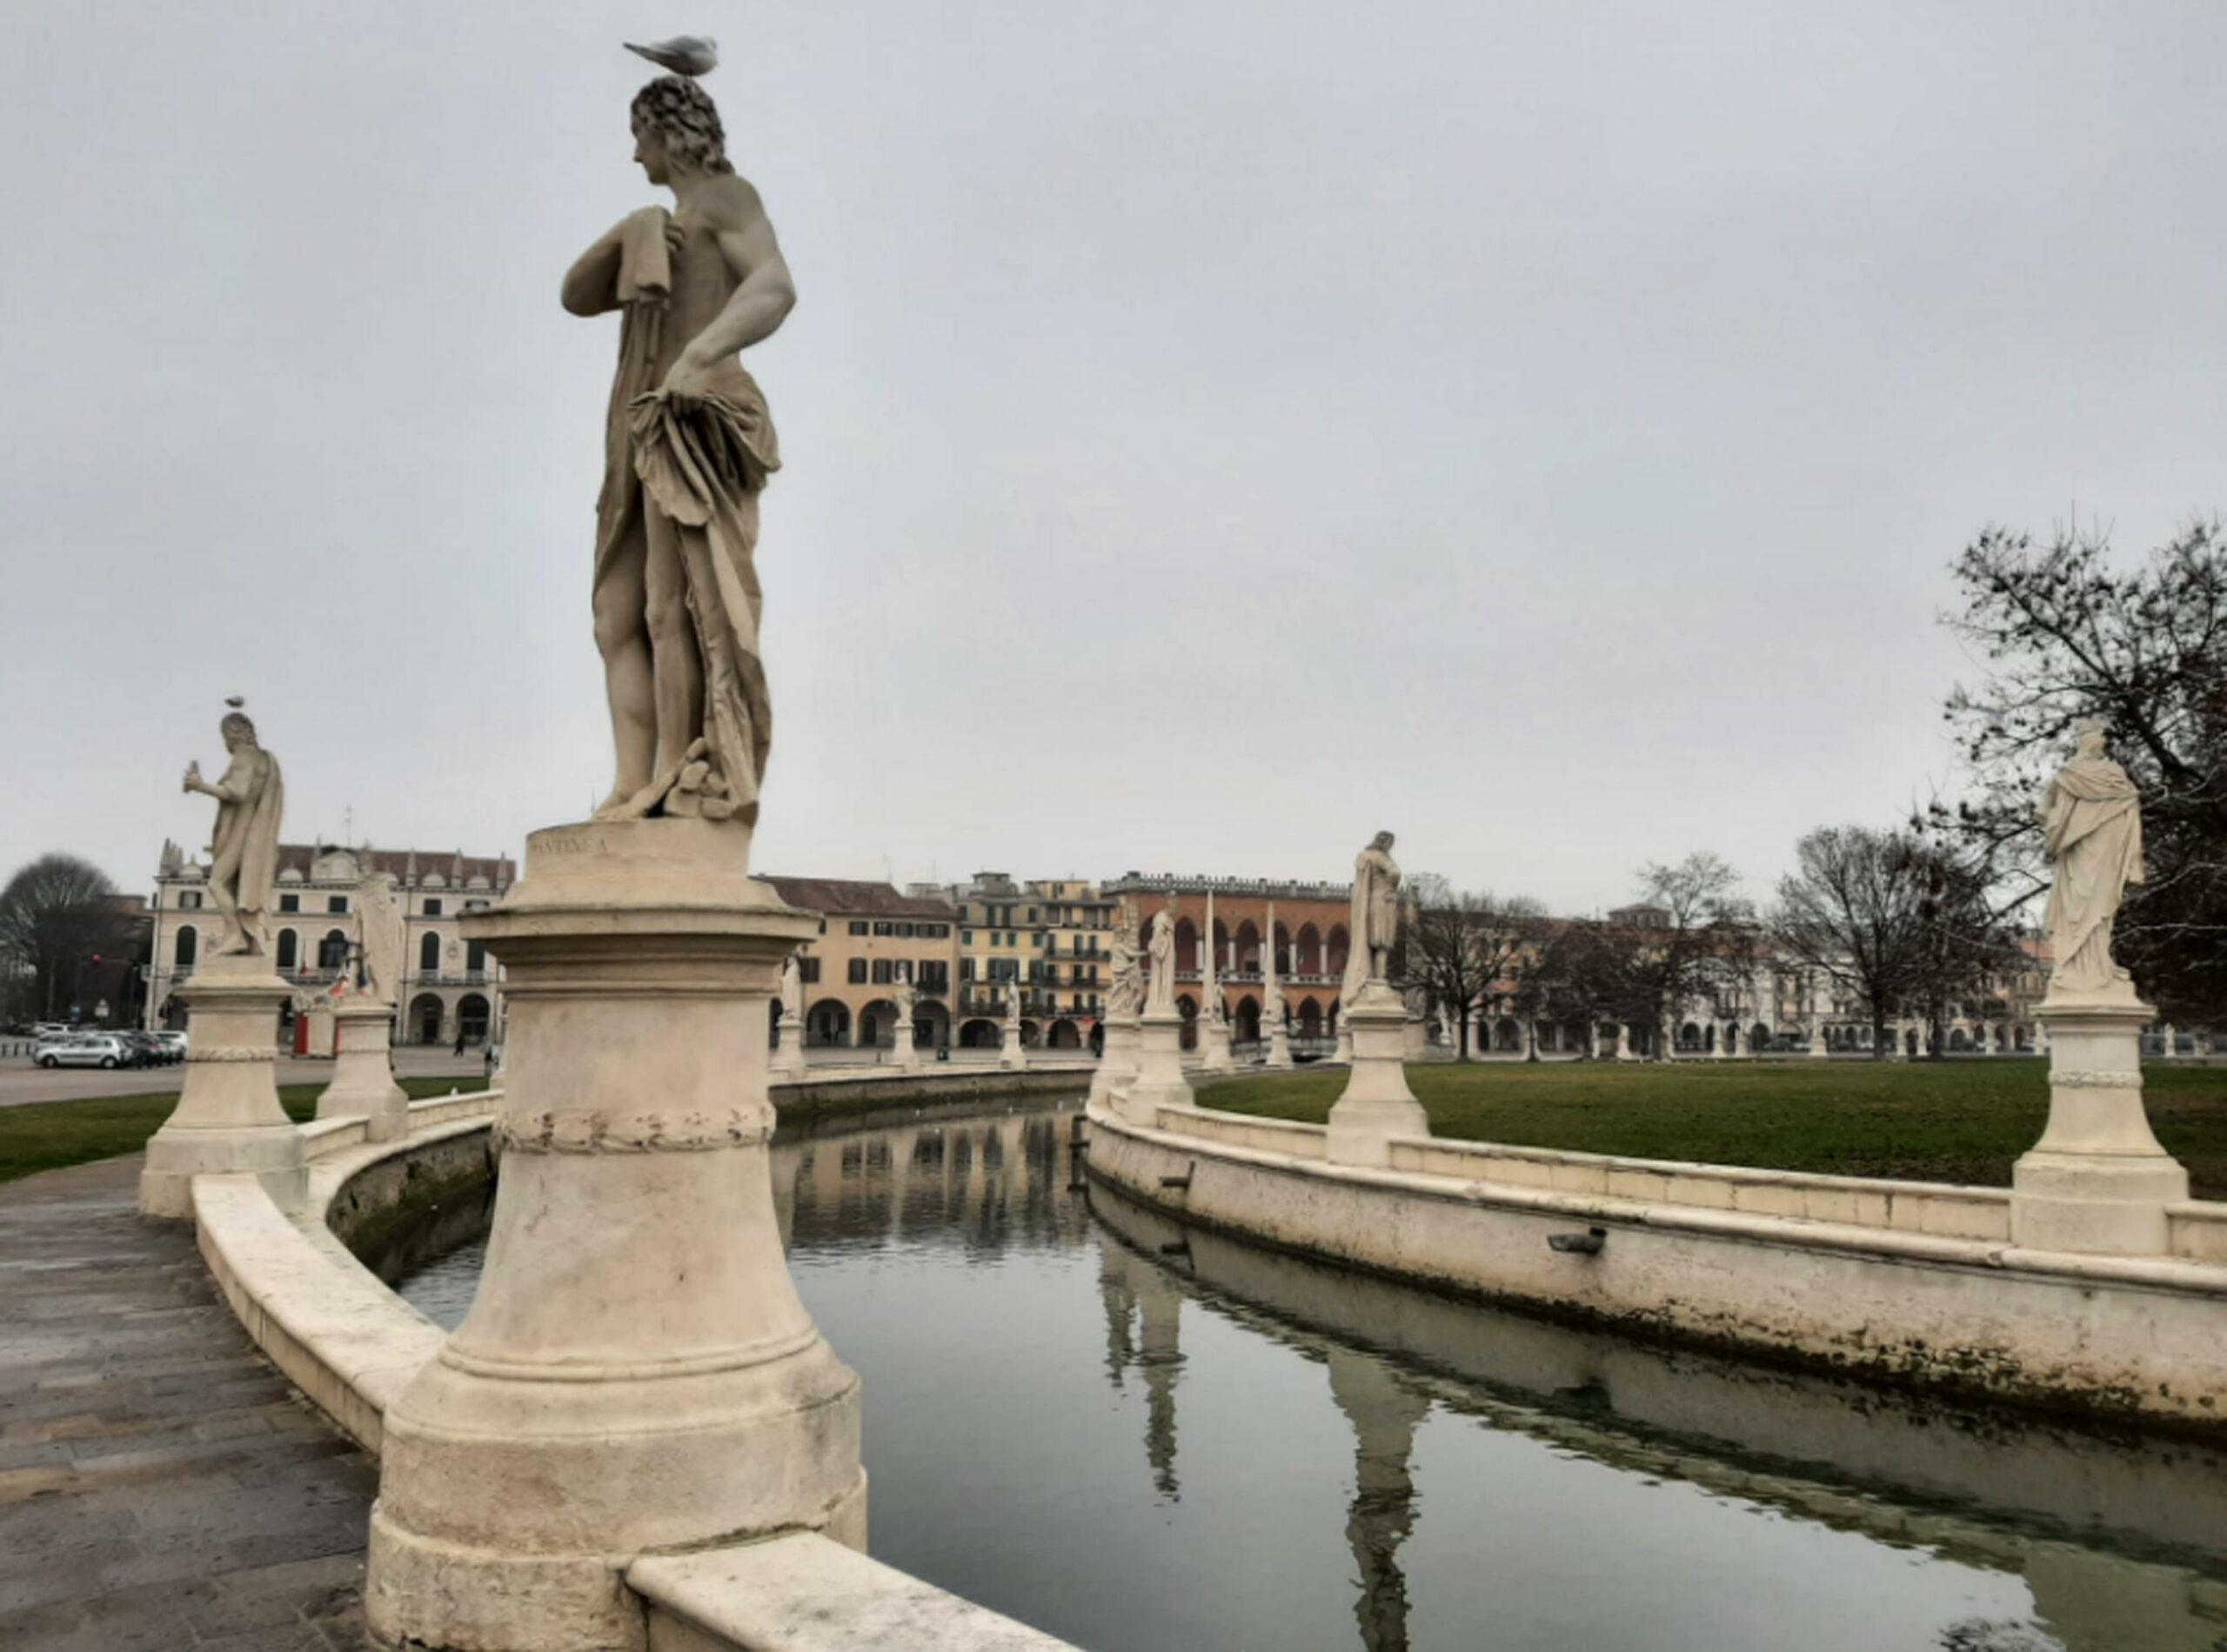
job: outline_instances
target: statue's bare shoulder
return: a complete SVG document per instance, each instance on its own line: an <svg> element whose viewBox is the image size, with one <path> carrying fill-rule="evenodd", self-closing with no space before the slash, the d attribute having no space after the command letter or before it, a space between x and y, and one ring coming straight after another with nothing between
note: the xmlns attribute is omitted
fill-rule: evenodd
<svg viewBox="0 0 2227 1652"><path fill-rule="evenodd" d="M710 179L690 204L717 237L721 250L738 278L746 281L756 276L760 281L788 286L788 271L758 191L746 180L731 174Z"/></svg>

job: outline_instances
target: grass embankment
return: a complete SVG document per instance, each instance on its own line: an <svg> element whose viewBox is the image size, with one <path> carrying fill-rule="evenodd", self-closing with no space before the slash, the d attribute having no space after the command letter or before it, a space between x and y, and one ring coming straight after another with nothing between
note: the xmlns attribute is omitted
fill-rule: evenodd
<svg viewBox="0 0 2227 1652"><path fill-rule="evenodd" d="M2038 1139L2049 1110L2045 1060L2009 1059L1941 1062L1639 1065L1588 1062L1410 1066L1408 1079L1439 1136L1584 1152L1866 1176L2008 1187L2013 1161ZM2143 1069L2148 1112L2161 1143L2189 1169L2196 1197L2227 1199L2227 1068L2150 1067ZM1345 1082L1344 1072L1301 1073L1202 1087L1200 1105L1239 1113L1321 1123Z"/></svg>
<svg viewBox="0 0 2227 1652"><path fill-rule="evenodd" d="M76 1099L0 1108L0 1182L48 1170L138 1151L178 1103L176 1093L129 1096ZM411 1100L486 1087L485 1078L414 1078L398 1080ZM290 1117L298 1122L312 1119L322 1085L282 1087L279 1100Z"/></svg>

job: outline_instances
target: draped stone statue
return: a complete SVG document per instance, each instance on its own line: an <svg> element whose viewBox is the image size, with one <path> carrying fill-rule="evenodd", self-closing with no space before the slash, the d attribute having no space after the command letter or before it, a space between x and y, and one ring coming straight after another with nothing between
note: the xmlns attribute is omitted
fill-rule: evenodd
<svg viewBox="0 0 2227 1652"><path fill-rule="evenodd" d="M2041 816L2046 851L2052 863L2053 882L2043 922L2055 959L2049 992L2051 1000L2133 997L2130 978L2111 958L2112 927L2127 884L2144 881L2139 798L2125 771L2106 755L2106 732L2102 723L2090 721L2079 726L2076 755L2051 779L2042 801Z"/></svg>
<svg viewBox="0 0 2227 1652"><path fill-rule="evenodd" d="M765 398L737 358L779 328L795 300L792 279L756 191L732 171L714 103L694 80L667 75L644 86L631 107L637 158L652 184L672 188L676 207L648 206L622 220L586 251L564 278L562 304L576 316L621 311L619 363L605 425L606 455L593 576L594 632L605 664L617 760L616 781L596 818L617 821L658 814L755 822L771 733L770 701L758 641L762 596L754 569L759 494L780 459Z"/></svg>
<svg viewBox="0 0 2227 1652"><path fill-rule="evenodd" d="M275 878L284 801L282 772L276 758L258 746L253 725L235 699L219 729L231 759L224 776L214 785L203 780L197 761L188 766L182 789L218 799L206 890L225 930L212 955L264 954L266 949L263 920Z"/></svg>
<svg viewBox="0 0 2227 1652"><path fill-rule="evenodd" d="M1154 915L1148 941L1149 969L1148 1011L1176 1013L1175 977L1176 900L1171 893L1167 905Z"/></svg>
<svg viewBox="0 0 2227 1652"><path fill-rule="evenodd" d="M1141 1010L1145 992L1137 925L1134 910L1124 901L1122 919L1112 940L1112 979L1107 1000L1107 1018L1110 1022L1134 1019Z"/></svg>
<svg viewBox="0 0 2227 1652"><path fill-rule="evenodd" d="M405 924L394 873L371 872L359 880L356 896L362 933L361 964L364 990L371 997L389 1004L398 1001L404 977L405 939Z"/></svg>
<svg viewBox="0 0 2227 1652"><path fill-rule="evenodd" d="M1394 839L1391 832L1380 832L1356 859L1349 915L1351 955L1347 975L1348 997L1356 996L1361 987L1388 979L1390 956L1396 942L1399 923L1398 894L1401 875L1390 853Z"/></svg>

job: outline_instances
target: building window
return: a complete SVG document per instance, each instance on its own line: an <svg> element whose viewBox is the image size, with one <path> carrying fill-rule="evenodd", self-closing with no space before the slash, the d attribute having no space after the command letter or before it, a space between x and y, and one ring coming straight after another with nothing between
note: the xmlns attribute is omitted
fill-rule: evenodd
<svg viewBox="0 0 2227 1652"><path fill-rule="evenodd" d="M848 932L852 936L865 936L870 933L870 926L866 920L849 920Z"/></svg>
<svg viewBox="0 0 2227 1652"><path fill-rule="evenodd" d="M893 934L894 926L891 920L876 920L873 925L873 933L878 936L889 936Z"/></svg>
<svg viewBox="0 0 2227 1652"><path fill-rule="evenodd" d="M973 945L973 933L972 930L963 930L960 937L962 945L970 946Z"/></svg>
<svg viewBox="0 0 2227 1652"><path fill-rule="evenodd" d="M867 983L867 960L862 958L854 958L848 960L847 970L847 980L849 984L859 985Z"/></svg>
<svg viewBox="0 0 2227 1652"><path fill-rule="evenodd" d="M444 907L444 900L438 896L424 899L423 906L423 914L429 917L438 917L443 914Z"/></svg>
<svg viewBox="0 0 2227 1652"><path fill-rule="evenodd" d="M891 960L887 959L877 959L873 961L873 982L877 985L890 985L894 980Z"/></svg>
<svg viewBox="0 0 2227 1652"><path fill-rule="evenodd" d="M487 964L487 954L485 944L479 941L467 941L466 954L466 968L469 973L485 973Z"/></svg>
<svg viewBox="0 0 2227 1652"><path fill-rule="evenodd" d="M948 991L948 968L945 962L939 960L920 960L914 965L913 979L924 992L941 993Z"/></svg>
<svg viewBox="0 0 2227 1652"><path fill-rule="evenodd" d="M962 981L973 981L976 978L976 960L971 956L960 960L960 978Z"/></svg>
<svg viewBox="0 0 2227 1652"><path fill-rule="evenodd" d="M344 914L349 910L348 897L342 895L333 895L327 898L327 913L331 914Z"/></svg>
<svg viewBox="0 0 2227 1652"><path fill-rule="evenodd" d="M175 939L174 965L180 969L191 968L195 965L197 956L197 932L194 926L187 926L179 929Z"/></svg>
<svg viewBox="0 0 2227 1652"><path fill-rule="evenodd" d="M915 934L915 926L912 922L899 921L895 926L895 933L901 938L913 938Z"/></svg>
<svg viewBox="0 0 2227 1652"><path fill-rule="evenodd" d="M298 893L285 893L279 896L279 909L281 913L291 913L299 912L300 908ZM199 906L199 897L197 893L191 897L191 904Z"/></svg>
<svg viewBox="0 0 2227 1652"><path fill-rule="evenodd" d="M201 909L203 903L203 893L197 890L189 890L181 893L178 898L177 905L181 909L194 910Z"/></svg>
<svg viewBox="0 0 2227 1652"><path fill-rule="evenodd" d="M298 938L296 930L290 928L280 931L278 936L276 955L276 967L282 972L295 970L298 965Z"/></svg>
<svg viewBox="0 0 2227 1652"><path fill-rule="evenodd" d="M438 933L428 931L423 935L420 945L419 966L421 972L429 974L438 973L440 945Z"/></svg>
<svg viewBox="0 0 2227 1652"><path fill-rule="evenodd" d="M806 955L799 958L800 983L808 985L816 984L820 980L820 966L821 961L819 958Z"/></svg>
<svg viewBox="0 0 2227 1652"><path fill-rule="evenodd" d="M338 970L346 963L349 942L344 933L338 928L328 932L318 946L318 967L323 970Z"/></svg>

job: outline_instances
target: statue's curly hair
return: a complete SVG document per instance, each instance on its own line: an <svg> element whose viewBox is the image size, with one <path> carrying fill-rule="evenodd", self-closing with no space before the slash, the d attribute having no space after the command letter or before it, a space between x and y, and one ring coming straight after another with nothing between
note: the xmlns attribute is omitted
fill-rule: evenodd
<svg viewBox="0 0 2227 1652"><path fill-rule="evenodd" d="M678 76L664 76L647 83L636 95L631 106L631 118L638 125L646 125L662 136L669 156L697 171L731 173L733 169L725 155L723 126L712 99L695 80Z"/></svg>
<svg viewBox="0 0 2227 1652"><path fill-rule="evenodd" d="M220 722L220 733L227 739L236 733L243 735L252 744L256 739L256 732L253 723L244 712L234 711L226 715Z"/></svg>

